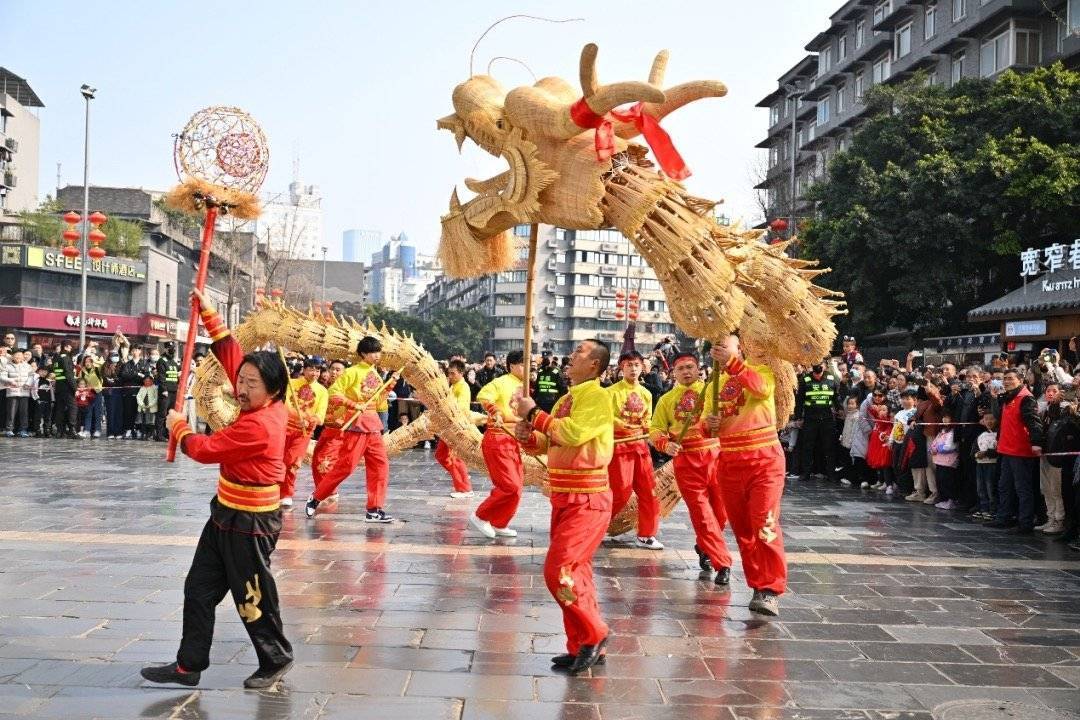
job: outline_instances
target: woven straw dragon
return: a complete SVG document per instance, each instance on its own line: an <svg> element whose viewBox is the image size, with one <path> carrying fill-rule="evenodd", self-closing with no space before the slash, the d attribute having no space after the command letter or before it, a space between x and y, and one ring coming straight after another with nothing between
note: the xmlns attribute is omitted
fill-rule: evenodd
<svg viewBox="0 0 1080 720"><path fill-rule="evenodd" d="M631 242L655 272L665 292L673 320L686 334L712 339L737 329L749 356L768 365L776 375L777 423L783 425L792 412L796 379L792 363L812 364L828 353L837 333L831 317L844 312L838 293L814 285L812 279L823 272L814 261L786 257L787 243L763 244L760 233L718 225L710 214L716 203L689 195L681 184L652 166L645 147L629 141L641 133L643 114L657 121L691 101L726 95L726 87L717 81L698 81L661 89L669 53L658 53L647 81L599 85L595 69L596 45L585 45L580 60L580 94L562 79L550 77L507 92L489 75L476 75L454 88L454 113L439 120L438 127L452 132L459 146L468 138L492 155L506 159L510 170L488 180L464 182L477 197L461 204L455 189L442 224L441 258L447 274L459 277L509 270L518 259L511 230L518 224L541 222L569 229L617 228ZM271 342L303 353L352 358L359 338L370 334L382 340L384 366L400 371L428 412L386 438L391 456L437 434L473 468L483 468L479 433L471 416L458 410L435 360L408 335L327 314L304 313L266 301L233 331L245 349ZM202 364L195 393L201 415L215 427L235 418L236 406L224 391L228 382L215 361ZM658 471L656 493L666 517L680 500L669 463ZM634 528L637 504L633 499L608 528L612 535ZM525 456L526 484L541 486L546 470L537 459ZM607 153L598 152L597 125L606 125L613 133ZM635 102L632 114L618 113L615 108ZM587 127L580 125L583 115L599 121Z"/></svg>

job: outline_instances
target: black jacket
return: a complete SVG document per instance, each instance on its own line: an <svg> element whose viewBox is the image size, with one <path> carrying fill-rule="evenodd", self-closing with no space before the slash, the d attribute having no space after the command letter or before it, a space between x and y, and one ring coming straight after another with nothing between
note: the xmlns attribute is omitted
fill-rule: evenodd
<svg viewBox="0 0 1080 720"><path fill-rule="evenodd" d="M476 382L481 388L489 383L498 377L502 376L505 372L502 368L496 365L491 368L482 367L476 371Z"/></svg>

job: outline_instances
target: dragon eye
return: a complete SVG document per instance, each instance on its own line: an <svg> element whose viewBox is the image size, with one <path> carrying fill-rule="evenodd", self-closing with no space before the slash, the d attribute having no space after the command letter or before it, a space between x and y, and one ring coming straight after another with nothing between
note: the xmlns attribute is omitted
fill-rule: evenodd
<svg viewBox="0 0 1080 720"><path fill-rule="evenodd" d="M495 123L497 128L501 130L504 129L504 125L503 121L501 118L497 119Z"/></svg>

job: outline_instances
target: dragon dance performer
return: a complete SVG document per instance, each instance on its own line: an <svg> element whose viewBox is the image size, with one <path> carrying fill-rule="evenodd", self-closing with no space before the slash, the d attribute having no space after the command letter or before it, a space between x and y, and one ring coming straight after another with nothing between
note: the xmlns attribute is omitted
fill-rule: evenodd
<svg viewBox="0 0 1080 720"><path fill-rule="evenodd" d="M700 406L704 385L699 379L699 363L695 354L681 352L672 360L676 386L661 397L654 411L650 427L650 441L659 451L673 456L675 480L687 506L696 537L695 549L701 570L707 572L716 569L715 585L726 586L730 581L731 557L723 537L723 530L727 517L715 471L719 445L715 438L708 437L696 411Z"/></svg>
<svg viewBox="0 0 1080 720"><path fill-rule="evenodd" d="M286 468L286 473L281 492L281 503L283 507L292 507L297 474L306 453L311 436L315 429L324 422L328 404L328 390L318 382L319 366L311 357L304 360L301 377L290 380L290 394L291 402L286 403L289 412L284 460Z"/></svg>
<svg viewBox="0 0 1080 720"><path fill-rule="evenodd" d="M213 343L210 349L227 372L240 405L240 415L234 423L208 436L194 433L181 413L170 409L166 423L182 452L198 462L221 464L217 492L210 504L210 517L201 534L184 586L183 634L175 662L141 669L142 677L153 682L197 686L202 671L209 666L216 607L230 591L259 660L259 669L243 682L246 688L269 688L292 667L292 647L284 636L275 581L269 566L282 524L278 489L286 474L283 459L287 412L283 403L288 382L287 370L276 353L256 352L245 355L201 292L193 292L201 306L201 318Z"/></svg>
<svg viewBox="0 0 1080 720"><path fill-rule="evenodd" d="M509 527L519 505L524 485L524 470L514 429L520 420L512 405L523 395L524 357L522 350L508 352L506 361L509 372L496 378L482 387L476 398L489 417L481 445L482 454L492 482L491 492L470 518L470 522L480 533L489 538L502 537L516 537L517 531Z"/></svg>
<svg viewBox="0 0 1080 720"><path fill-rule="evenodd" d="M729 334L711 349L711 356L724 367L719 382L718 407L714 407L711 396L707 398L704 413L709 434L719 438L719 457L717 471L721 491L739 547L747 583L754 591L749 607L753 611L772 616L779 615L778 596L786 590L787 570L779 519L785 476L785 459L777 434L774 396L775 376L767 366L747 363L742 353L739 338Z"/></svg>
<svg viewBox="0 0 1080 720"><path fill-rule="evenodd" d="M453 484L453 490L449 495L453 498L465 498L473 496L467 465L461 458L457 456L446 442L440 438L434 456L437 462L445 468L451 477ZM468 384L464 378L466 369L464 361L458 359L453 359L449 361L446 373L453 400L460 410L467 415L471 415L470 407L471 403L471 394Z"/></svg>
<svg viewBox="0 0 1080 720"><path fill-rule="evenodd" d="M375 408L376 403L388 393L392 383L384 384L376 366L381 359L382 345L376 337L367 336L358 341L357 352L361 359L359 363L345 370L329 389L328 408L324 427L313 454L312 467L315 490L308 498L305 509L307 517L313 517L320 503L335 493L337 488L356 468L361 458L365 460L366 485L367 493L365 522L389 523L394 520L383 509L388 484L389 464L382 436L383 424Z"/></svg>
<svg viewBox="0 0 1080 720"><path fill-rule="evenodd" d="M614 455L608 467L609 480L613 494L612 515L617 515L625 506L633 492L638 498L637 547L661 551L665 547L655 538L659 524L660 506L655 494L655 481L651 457L647 441L652 411L652 393L639 382L644 369L643 356L635 350L621 355L618 364L623 379L606 389L612 401L614 416Z"/></svg>
<svg viewBox="0 0 1080 720"><path fill-rule="evenodd" d="M516 402L516 411L527 421L519 423L516 437L530 454L547 454L549 484L552 507L549 548L544 563L545 583L562 610L568 653L552 658L553 665L577 674L603 661L609 630L600 613L592 571L592 558L604 537L611 518L612 500L607 468L614 452L614 414L611 397L600 385L598 378L607 368L610 357L608 348L598 340L585 340L572 352L566 372L572 387L555 405L550 415L537 408L533 399L525 395Z"/></svg>

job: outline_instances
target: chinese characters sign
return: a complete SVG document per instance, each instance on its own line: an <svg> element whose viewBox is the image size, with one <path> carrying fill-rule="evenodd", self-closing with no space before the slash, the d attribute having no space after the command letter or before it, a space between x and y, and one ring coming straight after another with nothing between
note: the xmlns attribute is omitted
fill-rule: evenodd
<svg viewBox="0 0 1080 720"><path fill-rule="evenodd" d="M86 315L86 327L93 328L108 329L108 319L104 318ZM65 325L72 327L80 327L80 315L67 314L64 319Z"/></svg>
<svg viewBox="0 0 1080 720"><path fill-rule="evenodd" d="M1080 238L1076 238L1071 244L1056 243L1041 250L1029 248L1020 253L1021 265L1021 278L1037 276L1044 272L1054 272L1066 268L1076 271L1080 271Z"/></svg>

